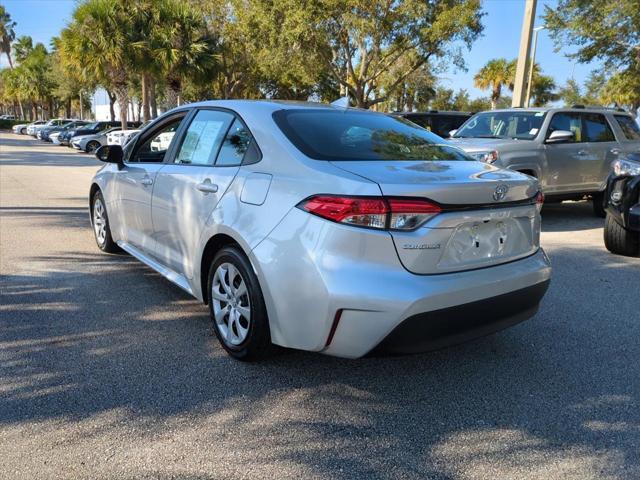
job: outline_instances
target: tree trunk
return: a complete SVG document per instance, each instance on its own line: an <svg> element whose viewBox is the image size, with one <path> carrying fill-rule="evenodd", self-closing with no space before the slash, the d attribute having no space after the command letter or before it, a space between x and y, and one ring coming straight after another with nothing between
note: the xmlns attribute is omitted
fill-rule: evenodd
<svg viewBox="0 0 640 480"><path fill-rule="evenodd" d="M19 100L20 116L21 119L23 119L25 118L23 104L21 100Z"/></svg>
<svg viewBox="0 0 640 480"><path fill-rule="evenodd" d="M150 76L147 72L142 75L142 109L143 121L147 121L151 119L150 102Z"/></svg>
<svg viewBox="0 0 640 480"><path fill-rule="evenodd" d="M127 130L127 119L129 100L128 89L126 84L120 85L114 88L119 108L121 126L122 130Z"/></svg>
<svg viewBox="0 0 640 480"><path fill-rule="evenodd" d="M10 53L6 53L6 54L8 61L10 69L13 69L13 64L12 59Z"/></svg>
<svg viewBox="0 0 640 480"><path fill-rule="evenodd" d="M116 99L116 95L111 92L107 90L107 94L109 101L110 119L111 123L115 121L115 110L114 106Z"/></svg>
<svg viewBox="0 0 640 480"><path fill-rule="evenodd" d="M66 118L71 118L72 113L72 109L71 98L69 98L66 100L65 107L65 114Z"/></svg>
<svg viewBox="0 0 640 480"><path fill-rule="evenodd" d="M168 86L165 93L165 98L166 96L165 102L168 109L172 109L178 105L178 99L179 95L178 91L174 88Z"/></svg>
<svg viewBox="0 0 640 480"><path fill-rule="evenodd" d="M157 104L156 97L156 84L154 79L150 77L149 80L149 101L151 112L150 118L157 118L158 114Z"/></svg>

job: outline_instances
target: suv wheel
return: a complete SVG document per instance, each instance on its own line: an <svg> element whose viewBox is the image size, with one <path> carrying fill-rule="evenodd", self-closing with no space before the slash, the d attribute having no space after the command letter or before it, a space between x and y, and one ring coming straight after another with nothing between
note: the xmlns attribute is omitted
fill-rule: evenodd
<svg viewBox="0 0 640 480"><path fill-rule="evenodd" d="M604 201L604 192L600 192L592 195L592 202L593 210L595 215L601 218L606 218L606 213Z"/></svg>
<svg viewBox="0 0 640 480"><path fill-rule="evenodd" d="M225 247L216 254L209 270L208 283L208 300L213 327L217 338L228 354L237 359L247 361L254 360L268 356L274 351L271 343L268 319L263 297L257 278L246 256L237 247Z"/></svg>
<svg viewBox="0 0 640 480"><path fill-rule="evenodd" d="M607 214L606 216L604 232L604 240L606 248L613 253L626 256L636 256L640 254L640 234L627 230L615 220L613 216Z"/></svg>

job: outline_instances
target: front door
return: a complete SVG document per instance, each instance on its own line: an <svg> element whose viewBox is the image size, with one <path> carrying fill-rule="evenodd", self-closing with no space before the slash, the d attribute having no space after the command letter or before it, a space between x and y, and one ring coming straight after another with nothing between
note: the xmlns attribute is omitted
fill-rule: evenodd
<svg viewBox="0 0 640 480"><path fill-rule="evenodd" d="M197 112L187 129L182 142L173 161L165 165L158 174L153 196L152 215L155 233L157 255L162 262L177 273L192 279L201 235L205 226L216 206L231 184L237 173L251 142L250 134L242 122L232 112L212 109L202 109Z"/></svg>
<svg viewBox="0 0 640 480"><path fill-rule="evenodd" d="M186 113L181 113L166 120L137 140L125 161L124 167L116 173L115 197L121 199L118 208L119 212L121 239L148 254L152 254L154 250L153 227L151 215L151 200L157 173L162 168L165 155L171 145L171 139L177 130Z"/></svg>

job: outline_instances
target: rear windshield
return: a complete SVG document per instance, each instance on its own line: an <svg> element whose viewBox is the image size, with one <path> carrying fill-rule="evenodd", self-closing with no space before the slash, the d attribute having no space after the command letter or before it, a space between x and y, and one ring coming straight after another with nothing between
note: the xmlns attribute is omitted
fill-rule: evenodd
<svg viewBox="0 0 640 480"><path fill-rule="evenodd" d="M401 118L370 112L353 110L294 109L277 111L273 115L275 122L291 142L308 157L319 160L338 161L413 160L471 160L463 151L445 144L441 138L414 124Z"/></svg>

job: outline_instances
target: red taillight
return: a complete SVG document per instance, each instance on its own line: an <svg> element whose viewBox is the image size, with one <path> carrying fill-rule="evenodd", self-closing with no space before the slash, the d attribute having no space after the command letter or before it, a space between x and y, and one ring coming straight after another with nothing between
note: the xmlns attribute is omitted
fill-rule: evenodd
<svg viewBox="0 0 640 480"><path fill-rule="evenodd" d="M417 228L430 218L441 212L441 208L436 204L426 200L418 199L389 198L375 197L350 197L317 195L302 202L299 207L311 213L336 222L377 229L410 230Z"/></svg>
<svg viewBox="0 0 640 480"><path fill-rule="evenodd" d="M543 206L543 205L545 198L544 193L543 195L542 191L539 191L536 196L536 206L538 210L538 212L540 212Z"/></svg>

